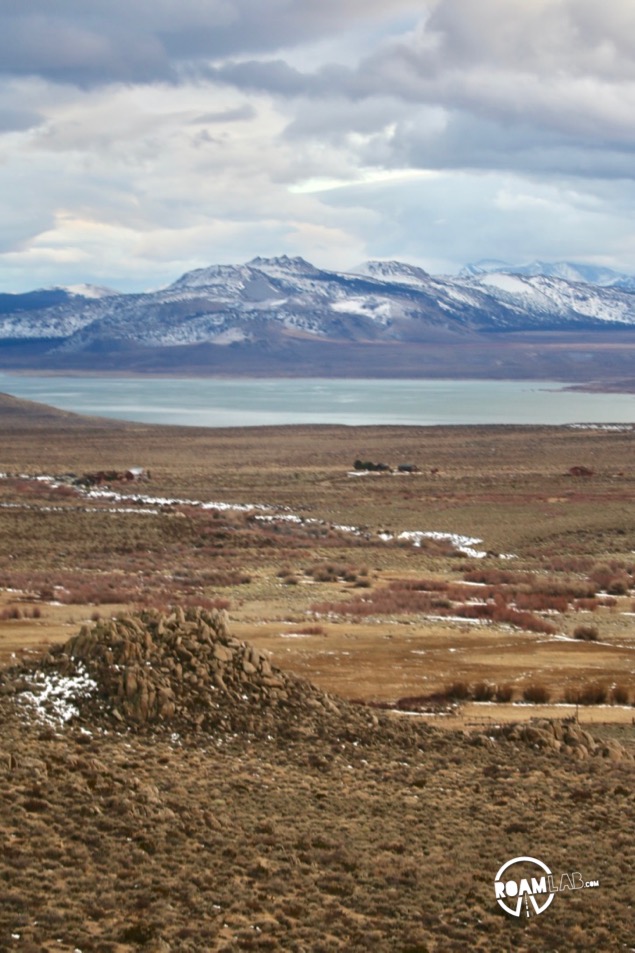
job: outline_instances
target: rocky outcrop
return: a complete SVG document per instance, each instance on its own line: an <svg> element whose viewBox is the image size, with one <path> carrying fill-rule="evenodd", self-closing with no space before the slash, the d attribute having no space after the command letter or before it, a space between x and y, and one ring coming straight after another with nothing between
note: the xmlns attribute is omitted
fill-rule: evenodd
<svg viewBox="0 0 635 953"><path fill-rule="evenodd" d="M173 731L214 730L250 732L257 735L282 733L300 736L326 730L328 719L338 718L353 726L374 728L378 718L371 711L334 698L306 681L273 666L268 653L231 636L226 611L176 608L169 615L149 610L85 626L63 646L52 649L33 670L22 667L3 676L5 693L37 699L52 695L56 686L66 686L70 716L85 722L117 724L130 727L163 726ZM72 687L81 682L82 691L72 694ZM46 713L46 706L37 706Z"/></svg>
<svg viewBox="0 0 635 953"><path fill-rule="evenodd" d="M519 742L534 748L549 750L579 760L587 760L593 757L600 757L616 762L633 760L633 756L615 739L602 740L595 737L575 722L552 719L539 719L527 724L515 724L499 728L489 734L494 737L503 738L513 742Z"/></svg>

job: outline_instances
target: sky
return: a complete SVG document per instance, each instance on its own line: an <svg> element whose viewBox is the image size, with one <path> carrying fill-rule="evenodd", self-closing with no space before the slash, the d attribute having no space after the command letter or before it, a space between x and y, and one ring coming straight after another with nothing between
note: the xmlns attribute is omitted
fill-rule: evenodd
<svg viewBox="0 0 635 953"><path fill-rule="evenodd" d="M256 256L300 255L320 267L345 271L369 259L398 259L444 275L486 257L517 263L539 260L591 263L635 273L635 4L629 0L287 0L1 0L0 15L0 292L89 282L131 292L165 286L190 269L216 263L242 263Z"/></svg>

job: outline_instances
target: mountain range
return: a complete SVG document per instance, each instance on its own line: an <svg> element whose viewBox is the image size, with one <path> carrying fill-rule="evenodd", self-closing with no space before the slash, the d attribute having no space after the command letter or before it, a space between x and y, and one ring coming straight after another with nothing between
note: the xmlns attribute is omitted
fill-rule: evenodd
<svg viewBox="0 0 635 953"><path fill-rule="evenodd" d="M0 295L0 367L4 369L129 371L162 373L299 374L362 376L433 376L550 378L571 380L608 379L633 374L632 360L635 343L635 279L606 269L566 263L534 263L517 267L487 260L466 266L458 276L432 276L421 268L396 261L369 261L346 273L319 269L301 257L256 258L242 265L214 265L188 272L164 289L131 295L85 285Z"/></svg>

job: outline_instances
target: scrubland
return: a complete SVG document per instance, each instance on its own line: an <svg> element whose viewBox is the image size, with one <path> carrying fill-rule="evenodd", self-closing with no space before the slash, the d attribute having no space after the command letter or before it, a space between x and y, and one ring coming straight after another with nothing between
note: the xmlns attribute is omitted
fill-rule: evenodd
<svg viewBox="0 0 635 953"><path fill-rule="evenodd" d="M635 692L635 534L633 429L521 427L382 428L294 427L212 430L154 427L77 418L6 399L0 405L0 540L0 661L6 669L66 641L80 629L128 611L198 606L228 610L232 635L267 653L277 667L384 718L394 727L371 737L307 732L290 742L202 733L175 737L169 726L98 729L82 719L52 728L17 712L11 696L2 696L3 854L0 949L95 951L99 953L259 949L428 951L463 950L623 950L635 945L633 852L635 824L632 763ZM515 920L495 905L492 879L505 860L527 854L600 880L600 888L559 895L543 915ZM576 716L598 738L620 741L625 757L579 760L502 737L487 740L496 723ZM114 495L92 495L73 484L73 474L144 466L147 480L95 488ZM354 459L416 465L415 473L354 473Z"/></svg>

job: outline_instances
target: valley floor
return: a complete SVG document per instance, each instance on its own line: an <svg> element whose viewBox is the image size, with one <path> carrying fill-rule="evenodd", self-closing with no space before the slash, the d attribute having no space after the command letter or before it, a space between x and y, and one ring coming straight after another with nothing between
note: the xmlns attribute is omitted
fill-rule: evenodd
<svg viewBox="0 0 635 953"><path fill-rule="evenodd" d="M501 950L623 950L634 944L633 805L635 598L634 428L478 427L293 427L216 430L153 427L76 417L7 398L0 400L0 537L0 656L3 666L36 665L40 654L94 623L134 608L202 605L228 611L233 638L253 644L280 668L377 714L382 730L372 733L303 731L287 738L172 732L168 726L99 729L84 718L47 726L16 704L17 694L0 694L3 852L0 949L110 953L256 949L418 951ZM503 862L524 855L540 858L558 873L576 870L600 887L563 892L540 916L510 918L495 902L493 880ZM496 723L575 715L601 743L617 743L624 756L584 758L496 735ZM356 471L354 460L415 465L414 473ZM145 470L145 482L125 482L120 475L138 464ZM89 487L75 479L103 472Z"/></svg>

